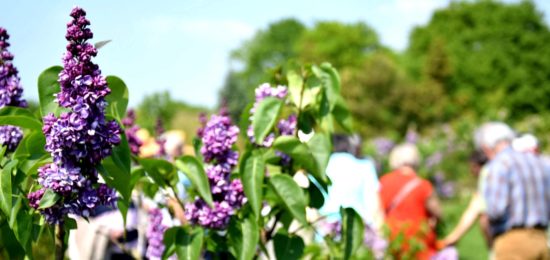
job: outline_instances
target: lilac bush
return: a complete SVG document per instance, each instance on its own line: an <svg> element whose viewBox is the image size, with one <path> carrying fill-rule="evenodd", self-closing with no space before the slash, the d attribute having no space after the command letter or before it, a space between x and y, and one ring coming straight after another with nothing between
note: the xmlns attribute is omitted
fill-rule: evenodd
<svg viewBox="0 0 550 260"><path fill-rule="evenodd" d="M186 204L185 209L185 215L187 220L194 224L213 229L225 229L229 222L230 218L245 202L245 198L241 181L237 179L231 180L230 176L232 169L238 164L238 152L231 150L236 141L239 133L238 127L232 124L230 118L226 115L213 115L210 119L199 132L199 136L202 140L201 154L208 165L206 171L214 201L213 208L209 207L204 200L200 198L196 198L194 202Z"/></svg>
<svg viewBox="0 0 550 260"><path fill-rule="evenodd" d="M8 51L9 43L9 35L5 28L0 27L0 108L7 106L27 107L27 102L22 97L23 90L21 86L17 68L12 63L14 56ZM15 126L6 125L4 126L0 126L0 144L5 145L8 151L14 151L23 137L23 133L21 129Z"/></svg>
<svg viewBox="0 0 550 260"><path fill-rule="evenodd" d="M45 115L43 119L44 124L42 130L46 138L45 150L50 153L54 162L43 166L38 171L38 179L41 189L28 195L30 206L38 210L44 215L47 222L51 224L58 224L63 222L64 217L68 214L86 217L99 205L113 206L116 200L116 192L103 184L98 183L98 173L96 169L103 159L110 155L114 146L120 143L120 128L116 121L107 121L105 117L105 109L107 105L105 98L110 92L105 79L101 74L98 66L90 60L98 54L96 48L87 41L93 37L85 11L77 6L71 12L72 19L67 25L66 39L70 42L67 46L67 51L63 57L63 69L59 74L60 91L56 96L56 101L60 106L69 110L57 117L52 113ZM61 197L53 206L43 209L38 209L38 202L42 197L46 190L51 190Z"/></svg>

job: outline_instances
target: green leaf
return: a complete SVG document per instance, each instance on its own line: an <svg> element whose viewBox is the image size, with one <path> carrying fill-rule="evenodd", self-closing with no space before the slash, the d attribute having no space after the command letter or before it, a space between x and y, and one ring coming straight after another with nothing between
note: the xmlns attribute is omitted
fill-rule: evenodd
<svg viewBox="0 0 550 260"><path fill-rule="evenodd" d="M5 165L1 172L0 181L0 209L4 212L5 216L9 217L12 209L12 173L18 164L18 160L12 160Z"/></svg>
<svg viewBox="0 0 550 260"><path fill-rule="evenodd" d="M202 246L204 237L203 231L201 228L179 227L173 227L168 229L164 234L163 242L165 246L165 249L163 253L163 259L165 259L176 253L178 259L194 259L200 259Z"/></svg>
<svg viewBox="0 0 550 260"><path fill-rule="evenodd" d="M125 117L129 98L129 92L125 83L119 78L115 76L107 76L106 79L108 85L111 90L110 94L106 96L106 100L108 103L106 110L107 115L111 115L112 116L120 121Z"/></svg>
<svg viewBox="0 0 550 260"><path fill-rule="evenodd" d="M131 170L131 153L127 139L127 138L124 132L122 132L120 137L121 139L121 143L113 148L113 150L111 156L110 156L117 166L129 174Z"/></svg>
<svg viewBox="0 0 550 260"><path fill-rule="evenodd" d="M306 203L302 189L298 186L296 182L288 175L279 174L271 177L270 182L275 192L284 205L299 222L304 225L307 225L306 217L305 213Z"/></svg>
<svg viewBox="0 0 550 260"><path fill-rule="evenodd" d="M40 109L42 117L50 113L54 113L54 115L59 116L59 115L63 109L54 101L55 97L54 95L60 92L60 86L58 82L58 74L64 69L60 66L54 66L47 69L41 73L38 79L38 89L40 105Z"/></svg>
<svg viewBox="0 0 550 260"><path fill-rule="evenodd" d="M354 253L360 246L363 242L364 234L364 225L361 218L357 212L352 208L341 209L342 225L342 236L344 248L344 259L350 259Z"/></svg>
<svg viewBox="0 0 550 260"><path fill-rule="evenodd" d="M318 132L308 141L309 148L318 166L319 172L325 173L328 163L329 158L332 151L332 145L330 137L326 134ZM321 174L324 175L326 174Z"/></svg>
<svg viewBox="0 0 550 260"><path fill-rule="evenodd" d="M61 199L61 196L56 193L52 190L50 189L46 189L39 203L39 208L37 209L41 209L48 208L52 206L60 199Z"/></svg>
<svg viewBox="0 0 550 260"><path fill-rule="evenodd" d="M175 167L171 163L167 161L162 159L146 158L140 158L139 162L146 172L159 186L164 187L168 186L173 187L178 183L178 179Z"/></svg>
<svg viewBox="0 0 550 260"><path fill-rule="evenodd" d="M258 224L255 220L250 214L248 217L242 220L234 221L230 222L229 233L229 238L231 246L233 249L236 258L240 260L244 260L253 259L256 253L256 248L259 241L259 236L260 232Z"/></svg>
<svg viewBox="0 0 550 260"><path fill-rule="evenodd" d="M27 255L31 255L31 250L32 220L32 216L28 214L28 210L17 210L16 221L13 222L11 227L17 239L22 246L26 250Z"/></svg>
<svg viewBox="0 0 550 260"><path fill-rule="evenodd" d="M272 97L267 97L259 103L255 110L252 122L252 127L254 132L254 136L256 144L262 144L265 138L270 132L275 124L282 107L283 101L279 99Z"/></svg>
<svg viewBox="0 0 550 260"><path fill-rule="evenodd" d="M18 107L4 107L0 109L0 125L12 125L17 126L28 129L41 131L42 127L42 123L30 112L26 109Z"/></svg>
<svg viewBox="0 0 550 260"><path fill-rule="evenodd" d="M287 260L300 259L303 253L305 246L305 244L302 238L298 236L290 236L286 234L278 233L274 236L273 240L276 258L276 259Z"/></svg>
<svg viewBox="0 0 550 260"><path fill-rule="evenodd" d="M336 121L344 130L348 132L352 132L353 130L353 121L352 116L343 98L341 96L337 101L333 109L332 113Z"/></svg>
<svg viewBox="0 0 550 260"><path fill-rule="evenodd" d="M296 106L297 108L300 104L300 97L303 86L303 80L301 76L299 75L294 71L289 71L287 74L288 87L290 95L292 101Z"/></svg>
<svg viewBox="0 0 550 260"><path fill-rule="evenodd" d="M210 207L213 207L213 201L209 183L207 176L205 172L204 167L197 159L191 156L183 156L175 160L176 167L186 175L190 180L193 185L197 190L199 194Z"/></svg>
<svg viewBox="0 0 550 260"><path fill-rule="evenodd" d="M102 161L101 167L97 167L105 181L109 186L116 189L121 195L123 200L125 200L127 205L129 205L130 198L133 187L131 180L131 166L130 149L125 135L122 132L121 137L121 143L113 148L112 154Z"/></svg>
<svg viewBox="0 0 550 260"><path fill-rule="evenodd" d="M300 142L299 139L293 136L279 136L275 141L273 145L274 148L290 156L294 161L294 165L302 167L310 173L317 178L321 180L326 181L326 176L324 172L320 170L315 158L306 144Z"/></svg>
<svg viewBox="0 0 550 260"><path fill-rule="evenodd" d="M324 89L328 99L331 108L335 106L336 103L340 96L341 87L340 83L340 79L338 73L334 67L329 63L323 63L320 67L314 66L312 68L313 73L321 80L321 85Z"/></svg>
<svg viewBox="0 0 550 260"><path fill-rule="evenodd" d="M313 182L311 182L308 188L309 201L308 206L312 207L313 208L319 209L324 205L325 199L322 192L321 193L321 188L317 186L317 184Z"/></svg>
<svg viewBox="0 0 550 260"><path fill-rule="evenodd" d="M168 228L164 233L163 239L163 243L165 247L162 255L162 259L166 259L174 254L176 249L176 237L178 230L182 228L179 226L173 226L175 227Z"/></svg>
<svg viewBox="0 0 550 260"><path fill-rule="evenodd" d="M245 159L247 160L244 163L244 170L242 173L242 181L243 189L247 199L250 204L257 219L259 218L261 209L263 196L262 189L265 173L265 164L262 154L255 153Z"/></svg>

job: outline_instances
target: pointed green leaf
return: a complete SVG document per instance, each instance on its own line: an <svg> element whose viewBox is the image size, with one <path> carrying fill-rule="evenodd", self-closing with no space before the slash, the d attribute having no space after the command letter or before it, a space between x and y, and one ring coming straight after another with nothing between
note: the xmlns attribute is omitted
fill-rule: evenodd
<svg viewBox="0 0 550 260"><path fill-rule="evenodd" d="M256 108L254 114L252 122L252 127L254 132L254 136L256 144L262 144L265 138L270 132L274 126L283 104L282 100L272 97L268 97L260 102Z"/></svg>
<svg viewBox="0 0 550 260"><path fill-rule="evenodd" d="M199 194L210 207L213 207L213 201L209 183L207 176L205 172L204 167L197 159L191 156L184 156L176 159L175 163L176 167L186 175L190 180L193 185L197 190Z"/></svg>
<svg viewBox="0 0 550 260"><path fill-rule="evenodd" d="M256 217L256 219L259 218L261 209L263 196L262 189L265 173L265 164L262 154L254 153L245 160L244 165L244 170L242 173L242 181L243 189L247 199L251 206Z"/></svg>
<svg viewBox="0 0 550 260"><path fill-rule="evenodd" d="M61 196L56 193L52 190L50 189L46 189L39 203L39 209L41 209L48 208L52 206L60 199L61 199Z"/></svg>
<svg viewBox="0 0 550 260"><path fill-rule="evenodd" d="M363 242L364 234L364 225L361 218L357 212L352 208L346 208L341 210L342 224L342 236L344 248L344 259L350 259L351 257L360 246Z"/></svg>
<svg viewBox="0 0 550 260"><path fill-rule="evenodd" d="M108 85L111 90L110 94L106 96L106 100L108 103L106 110L106 114L112 116L118 120L122 120L125 116L128 103L129 99L129 92L127 87L125 83L119 78L115 76L107 76L106 79Z"/></svg>
<svg viewBox="0 0 550 260"><path fill-rule="evenodd" d="M299 139L293 136L279 136L275 141L273 145L274 148L288 155L293 159L296 166L302 167L314 176L319 179L325 181L326 177L325 172L320 170L315 158L306 144L301 143Z"/></svg>
<svg viewBox="0 0 550 260"><path fill-rule="evenodd" d="M177 184L178 180L176 170L173 164L167 161L162 159L146 158L140 158L139 161L140 164L148 175L155 181L155 183L162 187L170 186L173 187Z"/></svg>
<svg viewBox="0 0 550 260"><path fill-rule="evenodd" d="M340 90L341 88L340 83L340 79L338 73L330 63L322 63L320 67L314 66L311 68L316 77L320 79L321 85L325 91L331 108L335 106L337 100L340 96Z"/></svg>
<svg viewBox="0 0 550 260"><path fill-rule="evenodd" d="M324 173L327 167L329 158L332 151L332 145L330 137L326 134L318 132L320 133L315 133L313 137L308 141L308 146L314 158L317 163L319 171ZM324 175L326 174L321 174Z"/></svg>
<svg viewBox="0 0 550 260"><path fill-rule="evenodd" d="M270 182L275 192L284 205L297 220L303 225L307 225L306 217L305 213L306 203L302 189L296 183L290 176L281 174L277 174L270 178Z"/></svg>
<svg viewBox="0 0 550 260"><path fill-rule="evenodd" d="M42 127L42 123L30 112L26 109L18 107L3 107L0 111L0 125L12 125L17 126L28 129L40 131Z"/></svg>
<svg viewBox="0 0 550 260"><path fill-rule="evenodd" d="M177 253L178 259L198 259L201 255L201 249L203 241L204 233L202 229L198 227L193 228L188 226L185 227L179 226L168 228L164 233L163 241L165 248L163 252L162 259L166 259Z"/></svg>
<svg viewBox="0 0 550 260"><path fill-rule="evenodd" d="M352 132L353 130L353 120L350 112L343 98L339 97L333 109L332 113L336 121L344 130L348 132Z"/></svg>
<svg viewBox="0 0 550 260"><path fill-rule="evenodd" d="M260 232L258 224L255 219L255 218L248 214L248 217L242 220L232 221L228 230L229 234L229 240L234 253L236 258L240 260L246 260L253 259L256 254L257 245L259 241L259 236Z"/></svg>
<svg viewBox="0 0 550 260"><path fill-rule="evenodd" d="M288 87L290 96L292 101L296 106L297 108L300 104L300 99L301 93L303 86L303 80L301 76L299 75L294 71L289 71L287 74Z"/></svg>
<svg viewBox="0 0 550 260"><path fill-rule="evenodd" d="M304 242L302 238L298 236L290 236L286 234L278 233L274 236L273 240L276 258L282 260L295 260L300 259L304 251L305 246Z"/></svg>
<svg viewBox="0 0 550 260"><path fill-rule="evenodd" d="M38 79L38 89L40 105L40 109L42 117L50 113L54 113L57 117L63 109L55 102L55 96L60 90L60 86L58 82L59 73L64 69L60 66L54 66L47 69L41 73Z"/></svg>
<svg viewBox="0 0 550 260"><path fill-rule="evenodd" d="M18 164L18 160L12 160L5 165L1 172L0 181L0 209L4 212L5 216L9 217L12 209L12 173Z"/></svg>

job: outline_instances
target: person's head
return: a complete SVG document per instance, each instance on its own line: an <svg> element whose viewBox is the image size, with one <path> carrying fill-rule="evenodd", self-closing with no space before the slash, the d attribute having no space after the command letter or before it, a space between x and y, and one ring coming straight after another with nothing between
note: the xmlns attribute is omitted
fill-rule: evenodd
<svg viewBox="0 0 550 260"><path fill-rule="evenodd" d="M352 153L352 149L350 144L348 136L343 134L334 134L333 137L333 142L334 152L351 153Z"/></svg>
<svg viewBox="0 0 550 260"><path fill-rule="evenodd" d="M488 159L486 155L481 151L479 150L475 150L470 156L469 161L470 165L470 169L472 173L475 177L479 176L479 173L484 164L487 163Z"/></svg>
<svg viewBox="0 0 550 260"><path fill-rule="evenodd" d="M420 154L417 148L414 144L409 143L406 143L395 146L390 153L389 158L389 163L390 169L394 170L403 167L410 167L416 170L420 164Z"/></svg>
<svg viewBox="0 0 550 260"><path fill-rule="evenodd" d="M474 141L476 148L484 152L487 157L491 159L499 152L510 145L515 136L514 131L506 124L502 122L489 122L484 124L475 131L474 136Z"/></svg>
<svg viewBox="0 0 550 260"><path fill-rule="evenodd" d="M361 140L360 136L356 134L352 135L338 134L334 134L333 137L334 152L348 153L353 155L358 158L361 154Z"/></svg>
<svg viewBox="0 0 550 260"><path fill-rule="evenodd" d="M538 154L539 153L538 140L534 135L527 133L528 134L524 134L519 137L515 138L512 142L512 146L516 151L530 153Z"/></svg>

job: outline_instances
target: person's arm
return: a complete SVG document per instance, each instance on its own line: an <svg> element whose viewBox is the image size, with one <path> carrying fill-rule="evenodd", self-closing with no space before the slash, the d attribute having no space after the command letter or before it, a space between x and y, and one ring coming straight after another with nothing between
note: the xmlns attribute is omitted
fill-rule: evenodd
<svg viewBox="0 0 550 260"><path fill-rule="evenodd" d="M492 248L492 244L493 242L492 237L490 233L489 222L488 216L485 213L481 212L479 220L481 231L486 241L488 248Z"/></svg>
<svg viewBox="0 0 550 260"><path fill-rule="evenodd" d="M455 244L473 225L477 219L480 214L479 199L480 199L479 194L475 193L472 197L468 207L464 213L463 213L459 222L457 225L442 241L444 247L446 246Z"/></svg>
<svg viewBox="0 0 550 260"><path fill-rule="evenodd" d="M426 208L431 217L438 221L442 218L442 213L440 205L439 200L435 191L430 193L430 195L426 201Z"/></svg>

